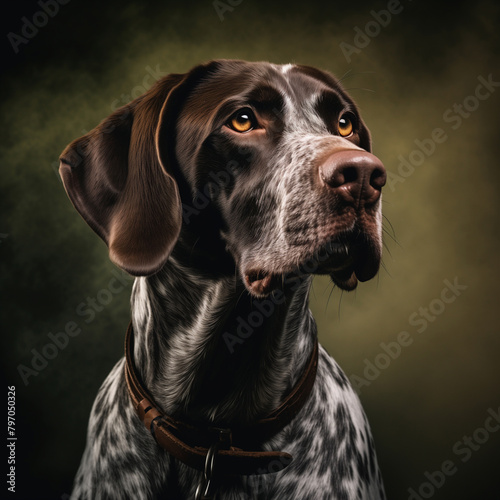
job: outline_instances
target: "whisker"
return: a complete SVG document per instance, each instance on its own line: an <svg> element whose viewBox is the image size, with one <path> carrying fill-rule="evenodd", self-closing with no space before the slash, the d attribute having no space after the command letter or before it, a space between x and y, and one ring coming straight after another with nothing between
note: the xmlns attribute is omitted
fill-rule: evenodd
<svg viewBox="0 0 500 500"><path fill-rule="evenodd" d="M383 246L384 248L387 252L391 258L393 257L391 251L389 247L385 241L382 241Z"/></svg>
<svg viewBox="0 0 500 500"><path fill-rule="evenodd" d="M396 238L384 228L383 229L383 235L386 236L401 248L403 248L402 246ZM383 239L383 243L385 247L386 247L388 251L390 249L387 247L387 243L384 241L384 237Z"/></svg>
<svg viewBox="0 0 500 500"><path fill-rule="evenodd" d="M315 283L316 280L313 279L311 283L311 287L310 289L314 298L314 300L317 300L315 289L314 287Z"/></svg>
<svg viewBox="0 0 500 500"><path fill-rule="evenodd" d="M344 291L345 290L341 290L341 294L339 299L338 310L337 312L339 320L341 317L341 307Z"/></svg>
<svg viewBox="0 0 500 500"><path fill-rule="evenodd" d="M329 303L335 287L333 286L331 286L330 293L329 291L328 297L325 304L324 314L326 314L328 310ZM331 283L329 283L328 286L329 289L331 284Z"/></svg>
<svg viewBox="0 0 500 500"><path fill-rule="evenodd" d="M382 259L380 266L381 264L381 266L390 278L392 278L393 277L383 261ZM379 274L377 277L379 278Z"/></svg>
<svg viewBox="0 0 500 500"><path fill-rule="evenodd" d="M354 90L362 90L374 93L376 92L375 90L363 87L352 87L350 88L346 88L345 90L350 92Z"/></svg>
<svg viewBox="0 0 500 500"><path fill-rule="evenodd" d="M347 77L352 76L352 68L351 68L339 79L338 80L339 83L343 82Z"/></svg>
<svg viewBox="0 0 500 500"><path fill-rule="evenodd" d="M358 75L365 74L372 74L376 72L372 71L361 71L353 72L352 68L351 70L350 68L341 78L337 80L339 83L343 82L346 78Z"/></svg>
<svg viewBox="0 0 500 500"><path fill-rule="evenodd" d="M385 214L382 214L382 216L385 220L385 221L390 227L394 236L395 236L395 230L393 226L388 218Z"/></svg>
<svg viewBox="0 0 500 500"><path fill-rule="evenodd" d="M394 235L390 232L384 227L382 227L383 234L390 238L394 242L399 244L397 240Z"/></svg>
<svg viewBox="0 0 500 500"><path fill-rule="evenodd" d="M323 292L323 295L330 287L331 284L332 286L332 282L330 279L327 283Z"/></svg>
<svg viewBox="0 0 500 500"><path fill-rule="evenodd" d="M197 245L201 238L201 236L199 236L193 244L191 250L191 256L193 255L196 245Z"/></svg>

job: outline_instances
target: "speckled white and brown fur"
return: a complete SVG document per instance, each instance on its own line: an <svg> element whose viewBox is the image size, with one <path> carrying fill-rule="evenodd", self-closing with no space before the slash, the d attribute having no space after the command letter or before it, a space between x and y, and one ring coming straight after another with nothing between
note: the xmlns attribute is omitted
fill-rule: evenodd
<svg viewBox="0 0 500 500"><path fill-rule="evenodd" d="M134 135L133 122L149 110L151 122L161 124L140 132L143 141L151 140L152 150L145 146L145 156L157 154L168 175L175 180L181 207L190 209L196 199L208 192L210 199L202 209L190 210L174 237L163 263L146 273L147 263L134 267L133 259L114 247L114 212L104 221L79 203L83 189L67 180L81 165L95 167L87 158L94 136L84 138L77 160L67 150L63 157L65 186L77 209L108 244L115 261L137 277L131 301L135 341L135 363L145 384L164 411L178 418L224 426L249 423L274 409L295 384L310 356L318 332L308 307L310 273L330 274L340 287L345 283L334 273L345 268L352 233L361 234L372 260L380 259L381 233L380 201L364 209L346 207L318 182L317 168L332 151L369 151L369 136L354 104L330 75L311 68L236 61L215 61L173 80L177 94L169 93L173 85L157 86L123 110L111 135L124 128ZM259 499L344 500L385 498L369 426L359 401L339 366L320 348L317 378L308 401L294 420L261 448L289 452L295 459L284 471L255 476L222 477L217 499ZM136 416L127 393L122 358L108 377L98 393L90 418L87 446L74 484L73 499L143 498L193 499L200 473L182 464L160 448ZM229 118L244 105L253 109L265 134L238 136L226 126ZM236 335L242 320L247 321L265 302L270 309L246 337L229 346L226 334ZM335 121L346 109L357 120L353 137L341 138L326 116ZM128 174L112 173L114 191L125 191L132 165ZM264 276L274 276L272 289L252 287ZM219 173L220 184L204 190L214 179L213 172ZM174 99L167 111L162 101ZM329 94L326 105L320 96ZM309 274L302 268L307 261ZM69 151L78 150L78 142Z"/></svg>

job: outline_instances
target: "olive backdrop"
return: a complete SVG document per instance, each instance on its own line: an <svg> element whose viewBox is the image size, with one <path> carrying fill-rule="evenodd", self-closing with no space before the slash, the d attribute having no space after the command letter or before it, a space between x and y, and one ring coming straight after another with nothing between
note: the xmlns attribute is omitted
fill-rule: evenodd
<svg viewBox="0 0 500 500"><path fill-rule="evenodd" d="M385 256L379 276L350 293L341 293L324 278L316 278L310 300L324 345L339 362L358 390L370 420L389 499L500 499L499 458L500 435L498 253L500 78L499 5L492 1L442 3L404 0L380 0L372 2L265 2L257 0L106 2L76 0L17 2L2 18L4 59L1 82L1 208L0 235L2 359L7 385L16 387L16 494L13 498L66 498L83 449L88 415L99 385L122 353L122 344L128 320L131 281L109 262L106 247L72 208L56 172L58 155L69 142L89 130L120 105L139 95L164 74L186 71L195 64L218 57L301 63L320 67L338 75L358 104L373 136L373 148L390 172L384 195ZM4 482L1 497L8 493Z"/></svg>

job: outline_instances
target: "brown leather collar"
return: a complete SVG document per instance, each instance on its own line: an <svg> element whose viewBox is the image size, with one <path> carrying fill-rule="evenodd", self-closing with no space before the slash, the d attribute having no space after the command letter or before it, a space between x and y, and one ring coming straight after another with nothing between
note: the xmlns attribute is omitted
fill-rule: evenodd
<svg viewBox="0 0 500 500"><path fill-rule="evenodd" d="M312 389L316 375L318 359L318 344L316 340L312 355L305 370L297 384L278 408L268 415L249 426L228 428L200 427L176 420L161 411L150 394L142 383L134 365L133 356L133 330L131 322L127 331L125 346L125 374L129 393L137 414L160 446L182 462L195 469L203 470L208 452L214 444L218 445L217 460L218 466L225 474L238 475L263 474L280 471L291 463L292 456L284 452L246 451L244 448L265 442L291 422L305 403Z"/></svg>

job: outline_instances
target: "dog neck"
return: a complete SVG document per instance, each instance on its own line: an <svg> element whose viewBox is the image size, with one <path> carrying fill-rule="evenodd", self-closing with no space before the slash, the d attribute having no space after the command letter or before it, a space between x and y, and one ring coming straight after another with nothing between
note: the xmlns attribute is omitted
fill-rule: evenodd
<svg viewBox="0 0 500 500"><path fill-rule="evenodd" d="M167 414L197 422L209 422L218 425L247 424L275 409L300 376L310 356L316 335L315 323L308 309L308 295L311 278L296 278L293 283L263 299L252 298L237 277L206 277L187 269L171 258L160 272L153 276L135 280L132 296L132 318L135 334L134 356L137 370L158 404Z"/></svg>

